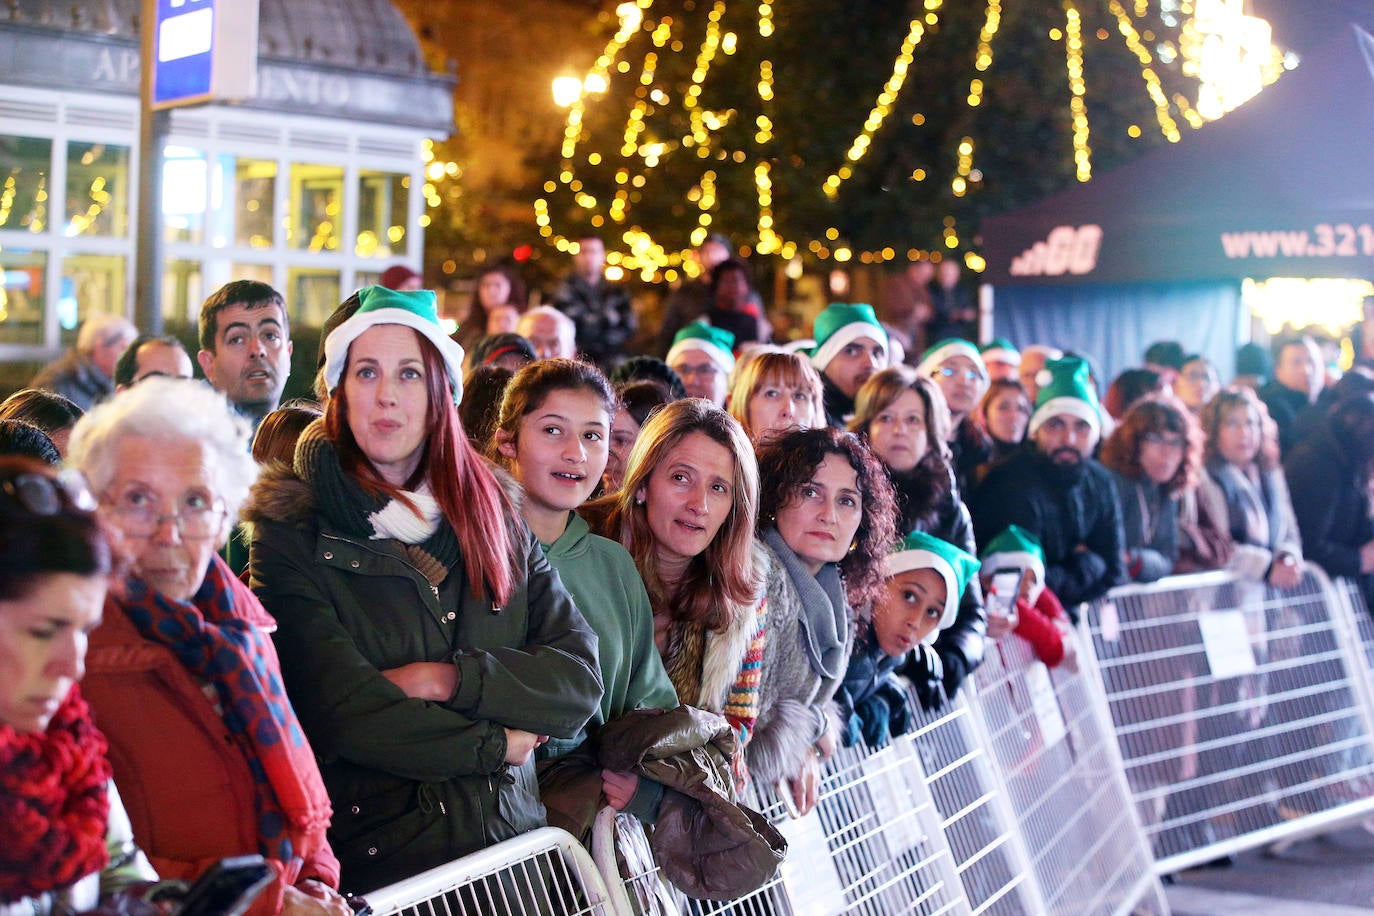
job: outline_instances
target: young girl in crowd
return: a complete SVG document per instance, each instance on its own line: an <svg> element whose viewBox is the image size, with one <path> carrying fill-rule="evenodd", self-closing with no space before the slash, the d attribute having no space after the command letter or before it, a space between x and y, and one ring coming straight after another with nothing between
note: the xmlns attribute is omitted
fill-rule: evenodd
<svg viewBox="0 0 1374 916"><path fill-rule="evenodd" d="M751 441L759 445L769 437L792 428L811 428L825 423L820 377L807 358L799 354L768 348L762 352L748 353L740 358L733 379L728 409L731 415L743 426Z"/></svg>
<svg viewBox="0 0 1374 916"><path fill-rule="evenodd" d="M253 495L252 585L278 622L276 640L288 691L319 759L335 812L331 832L349 887L368 891L544 824L531 754L549 736L572 738L596 710L601 696L595 638L487 464L470 447L454 406L461 389L461 349L439 328L433 292L400 292L370 286L356 294L360 306L325 341L329 402L324 420L307 428L297 446L293 472L260 482Z"/></svg>
<svg viewBox="0 0 1374 916"><path fill-rule="evenodd" d="M755 552L753 537L757 515L758 471L754 453L741 427L726 412L705 399L687 398L667 405L648 419L629 457L621 489L586 506L584 513L593 530L618 541L629 551L647 589L653 613L655 641L680 702L725 715L746 745L757 718L759 677L764 645L764 623L758 608L765 566ZM735 761L742 779L743 753Z"/></svg>
<svg viewBox="0 0 1374 916"><path fill-rule="evenodd" d="M879 463L856 437L827 427L782 431L761 447L760 540L770 562L766 595L769 635L763 662L759 718L747 755L751 776L771 786L785 779L798 812L805 814L817 803L821 764L833 754L842 725L828 707L845 671L852 644L853 606L869 607L883 590L883 550L895 540L892 491Z"/></svg>
<svg viewBox="0 0 1374 916"><path fill-rule="evenodd" d="M988 435L992 445L989 461L979 467L976 476L980 477L990 464L1006 456L1024 441L1033 407L1025 388L1017 378L993 380L974 412L974 420Z"/></svg>
<svg viewBox="0 0 1374 916"><path fill-rule="evenodd" d="M891 738L909 731L910 714L903 685L893 675L903 669L922 664L918 659L935 655L932 646L939 632L953 626L958 613L958 598L976 578L979 563L973 556L942 539L917 531L903 538L885 560L885 587L867 615L861 616L853 650L836 701L845 724L844 744L852 745L861 739L871 747L882 747Z"/></svg>
<svg viewBox="0 0 1374 916"><path fill-rule="evenodd" d="M903 368L889 368L873 375L861 388L856 399L856 413L849 428L863 437L886 468L897 493L899 535L919 530L932 534L972 554L976 548L971 520L954 478L945 435L949 423L941 392L932 380ZM903 672L914 682L926 708L937 708L947 696L952 698L964 678L981 662L986 621L981 589L975 579L964 594L957 597L960 615L949 631L940 635L934 656L924 656L925 668L909 667Z"/></svg>
<svg viewBox="0 0 1374 916"><path fill-rule="evenodd" d="M1125 539L1127 571L1135 582L1152 582L1170 574L1178 558L1178 513L1181 496L1196 486L1201 460L1201 435L1190 415L1174 403L1159 396L1138 402L1128 410L1102 448L1101 462L1113 473L1119 495Z"/></svg>
<svg viewBox="0 0 1374 916"><path fill-rule="evenodd" d="M1016 621L1013 627L1006 617L989 616L988 637L999 639L1012 631L1030 644L1037 658L1049 667L1056 667L1067 659L1072 667L1076 656L1075 645L1071 637L1066 635L1071 625L1060 601L1045 584L1045 565L1043 548L1035 535L1013 523L988 543L981 558L981 579L986 590L994 573L1007 568L1022 570L1023 576L1019 592L1015 599Z"/></svg>
<svg viewBox="0 0 1374 916"><path fill-rule="evenodd" d="M491 455L511 472L524 488L520 511L577 605L598 637L598 657L604 690L599 708L588 723L586 733L634 708L675 708L678 699L654 645L652 612L648 596L630 555L618 543L590 533L589 526L576 512L597 486L608 457L607 439L615 400L607 380L595 366L573 360L552 359L536 362L517 373L505 394ZM583 735L570 740L551 739L540 755L557 756L578 745Z"/></svg>

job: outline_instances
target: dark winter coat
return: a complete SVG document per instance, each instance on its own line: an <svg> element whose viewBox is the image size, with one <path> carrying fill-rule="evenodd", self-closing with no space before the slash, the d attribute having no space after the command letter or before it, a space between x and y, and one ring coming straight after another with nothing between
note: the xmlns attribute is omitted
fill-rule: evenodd
<svg viewBox="0 0 1374 916"><path fill-rule="evenodd" d="M1085 459L1075 475L1066 474L1032 443L1026 443L1004 461L995 465L969 501L980 545L985 545L1013 523L1033 533L1040 541L1046 557L1046 585L1056 593L1076 623L1076 605L1096 598L1126 579L1123 550L1124 538L1116 486L1109 472L1094 460Z"/></svg>
<svg viewBox="0 0 1374 916"><path fill-rule="evenodd" d="M336 814L328 836L342 864L345 889L366 892L545 824L532 761L518 767L507 766L504 727L566 738L574 736L597 708L602 690L596 659L596 639L523 523L510 525L520 558L510 601L502 607L472 597L461 562L436 589L408 560L398 541L359 541L332 530L316 511L311 488L287 472L270 473L255 488L244 518L254 523L250 569L252 587L279 623L274 638L288 692L315 751ZM454 663L458 676L457 690L445 704L409 698L380 672L416 661Z"/></svg>
<svg viewBox="0 0 1374 916"><path fill-rule="evenodd" d="M624 287L603 282L594 287L580 276L574 274L566 277L555 292L554 306L570 318L575 325L577 349L598 365L607 367L612 366L626 355L626 346L637 330L637 318L632 308L629 294Z"/></svg>
<svg viewBox="0 0 1374 916"><path fill-rule="evenodd" d="M952 700L963 680L983 661L987 618L980 580L974 576L960 600L957 616L952 626L940 632L933 646L943 665L943 678L946 695ZM974 556L978 555L974 529L969 510L960 497L958 487L952 482L940 503L934 521L918 521L914 529L930 534L956 546Z"/></svg>
<svg viewBox="0 0 1374 916"><path fill-rule="evenodd" d="M114 382L85 356L72 349L59 359L45 367L31 381L29 387L52 391L69 399L84 411L88 411L95 405L113 393Z"/></svg>
<svg viewBox="0 0 1374 916"><path fill-rule="evenodd" d="M1169 495L1162 486L1145 477L1133 478L1111 471L1118 489L1127 557L1127 571L1132 581L1148 583L1170 575L1178 559L1179 552L1178 525L1179 497Z"/></svg>
<svg viewBox="0 0 1374 916"><path fill-rule="evenodd" d="M1361 572L1360 548L1374 538L1374 525L1371 521L1364 469L1358 467L1347 447L1333 435L1328 421L1324 420L1315 435L1298 444L1284 459L1284 470L1306 557L1315 562L1330 576L1347 578L1359 583L1368 604L1374 596L1374 575Z"/></svg>
<svg viewBox="0 0 1374 916"><path fill-rule="evenodd" d="M1312 405L1306 393L1291 389L1278 382L1274 381L1260 389L1257 393L1266 406L1271 417L1277 425L1281 452L1286 455L1297 443L1300 421L1312 409Z"/></svg>

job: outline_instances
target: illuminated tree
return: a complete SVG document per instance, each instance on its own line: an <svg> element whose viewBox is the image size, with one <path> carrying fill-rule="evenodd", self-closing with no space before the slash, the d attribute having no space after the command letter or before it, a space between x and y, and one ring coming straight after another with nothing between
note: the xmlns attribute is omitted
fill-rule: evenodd
<svg viewBox="0 0 1374 916"><path fill-rule="evenodd" d="M990 0L977 4L929 0L903 5L884 0L837 2L635 1L618 6L619 27L587 73L580 96L569 106L563 143L534 209L541 233L562 250L584 231L607 237L622 266L650 278L694 269L682 254L709 231L724 230L758 253L879 262L926 251L967 252L981 217L1032 200L1179 136L1204 122L1189 100L1198 87L1184 53L1193 42L1192 0L1068 0L1052 4Z"/></svg>

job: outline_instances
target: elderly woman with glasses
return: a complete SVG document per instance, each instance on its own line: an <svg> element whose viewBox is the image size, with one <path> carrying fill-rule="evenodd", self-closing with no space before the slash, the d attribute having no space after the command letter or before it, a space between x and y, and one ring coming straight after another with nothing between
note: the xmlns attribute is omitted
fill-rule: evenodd
<svg viewBox="0 0 1374 916"><path fill-rule="evenodd" d="M250 427L230 409L223 396L199 382L152 378L93 409L76 425L69 460L85 474L130 564L129 575L111 586L100 625L91 635L84 690L109 741L109 756L138 839L162 877L194 879L221 857L259 853L277 869L276 878L249 913L346 916L352 911L336 892L340 868L325 837L331 811L316 761L284 690L277 656L269 634L276 624L215 551L224 544L258 470L248 451Z"/></svg>

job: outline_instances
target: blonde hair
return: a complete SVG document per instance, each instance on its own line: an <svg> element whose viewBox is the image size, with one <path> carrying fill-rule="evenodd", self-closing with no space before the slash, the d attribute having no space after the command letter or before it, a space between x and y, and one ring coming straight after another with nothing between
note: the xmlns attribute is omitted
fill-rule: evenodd
<svg viewBox="0 0 1374 916"><path fill-rule="evenodd" d="M739 422L751 440L755 438L755 431L748 416L749 402L760 389L770 383L810 391L814 418L824 422L823 389L820 377L806 356L772 347L759 347L746 351L737 364L731 386L728 411L731 416Z"/></svg>
<svg viewBox="0 0 1374 916"><path fill-rule="evenodd" d="M941 389L932 379L903 366L881 370L870 377L856 394L856 410L848 429L867 438L871 422L881 412L890 406L906 390L914 391L922 402L927 435L928 449L939 454L948 461L951 457L948 441L950 437L951 423L950 413Z"/></svg>
<svg viewBox="0 0 1374 916"><path fill-rule="evenodd" d="M657 411L646 421L627 461L622 488L588 505L586 515L598 532L620 542L632 556L658 612L666 610L674 620L700 622L716 632L726 632L757 600L762 588L762 571L755 567L753 547L758 508L759 472L753 448L739 423L714 403L700 397L676 400ZM719 531L704 552L691 560L681 580L669 589L659 576L655 540L648 519L648 507L636 497L648 487L649 478L688 435L700 432L722 446L733 456L733 504Z"/></svg>

